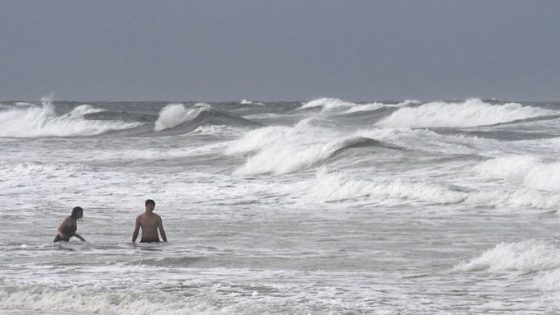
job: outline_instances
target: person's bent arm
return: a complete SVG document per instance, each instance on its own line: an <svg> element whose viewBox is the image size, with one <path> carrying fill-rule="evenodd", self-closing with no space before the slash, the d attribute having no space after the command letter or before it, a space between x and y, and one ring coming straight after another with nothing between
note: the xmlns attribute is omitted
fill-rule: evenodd
<svg viewBox="0 0 560 315"><path fill-rule="evenodd" d="M163 242L167 242L167 238L163 227L163 224L160 216L159 221L159 231L162 238Z"/></svg>
<svg viewBox="0 0 560 315"><path fill-rule="evenodd" d="M72 236L74 236L81 240L82 241L86 241L83 237L76 233L74 233L74 235Z"/></svg>
<svg viewBox="0 0 560 315"><path fill-rule="evenodd" d="M138 217L136 218L135 227L132 238L132 241L134 244L138 236L140 227L140 217Z"/></svg>

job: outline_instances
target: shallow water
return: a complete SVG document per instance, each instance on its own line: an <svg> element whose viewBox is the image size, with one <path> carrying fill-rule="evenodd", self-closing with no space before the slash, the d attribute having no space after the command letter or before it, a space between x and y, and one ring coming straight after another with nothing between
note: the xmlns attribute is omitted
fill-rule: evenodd
<svg viewBox="0 0 560 315"><path fill-rule="evenodd" d="M413 314L483 313L554 313L560 311L560 245L557 239L560 182L558 104L521 104L479 101L421 103L417 102L357 104L333 99L320 99L307 103L281 103L259 104L222 103L210 105L150 103L98 103L88 104L46 101L36 106L8 103L0 112L0 217L5 227L1 238L0 313L20 312L84 314L232 314L408 313ZM168 244L131 244L134 217L143 212L143 201L148 198L155 199L169 239ZM77 204L86 210L77 230L88 242L52 243L58 225Z"/></svg>

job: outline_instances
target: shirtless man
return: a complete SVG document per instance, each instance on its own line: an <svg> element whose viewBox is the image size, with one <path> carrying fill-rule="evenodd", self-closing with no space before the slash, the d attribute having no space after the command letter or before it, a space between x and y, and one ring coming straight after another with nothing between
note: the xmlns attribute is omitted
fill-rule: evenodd
<svg viewBox="0 0 560 315"><path fill-rule="evenodd" d="M149 243L160 242L158 234L158 228L164 243L168 241L167 240L166 235L163 226L161 217L153 212L155 207L155 203L152 199L145 200L145 213L139 215L136 219L135 228L133 233L132 242L135 242L138 236L139 230L141 227L142 229L141 243Z"/></svg>

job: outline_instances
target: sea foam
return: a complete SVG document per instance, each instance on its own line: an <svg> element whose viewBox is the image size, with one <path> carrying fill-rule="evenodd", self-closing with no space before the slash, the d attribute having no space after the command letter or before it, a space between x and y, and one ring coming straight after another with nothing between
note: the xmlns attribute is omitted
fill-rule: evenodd
<svg viewBox="0 0 560 315"><path fill-rule="evenodd" d="M58 116L50 99L44 97L41 107L30 104L10 108L0 112L0 137L16 137L21 138L46 137L53 136L57 137L72 136L89 136L101 134L111 130L118 130L132 128L141 125L140 123L130 123L118 121L101 121L89 120L82 118L85 114L103 111L102 109L96 109L89 105L82 105L75 108L70 112L64 115Z"/></svg>
<svg viewBox="0 0 560 315"><path fill-rule="evenodd" d="M9 290L4 289L0 290L0 307L23 309L30 309L46 311L81 312L106 314L133 315L141 314L160 315L194 313L203 313L227 314L226 311L201 301L188 301L169 295L155 294L158 295L155 299L153 294L148 295L132 293L113 293L109 290L102 292L77 288L70 290L58 290L37 286L25 289Z"/></svg>
<svg viewBox="0 0 560 315"><path fill-rule="evenodd" d="M483 102L479 99L470 99L463 102L454 103L438 102L427 103L416 107L404 107L400 108L389 116L378 122L376 126L389 127L409 127L413 128L424 127L469 127L490 125L543 116L557 114L558 112L546 109L522 105L517 103L509 103L496 105Z"/></svg>
<svg viewBox="0 0 560 315"><path fill-rule="evenodd" d="M321 112L340 112L345 114L357 112L361 112L372 111L385 107L399 107L419 103L415 100L407 100L403 102L396 104L387 104L378 102L368 103L355 103L335 98L319 98L308 102L302 105L299 109L321 108Z"/></svg>
<svg viewBox="0 0 560 315"><path fill-rule="evenodd" d="M328 127L311 119L306 119L291 127L276 126L257 129L249 132L242 138L232 142L226 151L228 155L241 154L250 154L245 164L236 170L235 174L242 175L250 175L270 173L275 174L284 174L304 169L326 160L342 149L363 142L365 138L345 134Z"/></svg>
<svg viewBox="0 0 560 315"><path fill-rule="evenodd" d="M313 198L320 201L330 201L363 198L376 201L382 204L396 204L410 202L424 202L438 204L458 203L463 201L466 197L465 193L451 190L439 184L403 179L395 179L383 178L367 180L353 178L336 172L330 172L324 167L317 170L316 177L310 188L310 193Z"/></svg>
<svg viewBox="0 0 560 315"><path fill-rule="evenodd" d="M182 124L194 119L200 112L205 111L211 110L213 108L209 105L204 103L197 103L191 108L187 110L183 104L170 104L166 106L160 111L159 116L155 123L154 127L155 131L160 131L176 127Z"/></svg>
<svg viewBox="0 0 560 315"><path fill-rule="evenodd" d="M500 157L483 162L476 166L474 169L480 176L490 178L501 178L511 183L533 189L556 192L560 190L560 162L543 162L539 157L523 155L525 156L510 156Z"/></svg>
<svg viewBox="0 0 560 315"><path fill-rule="evenodd" d="M538 240L527 240L522 242L510 243L500 243L493 248L486 251L479 256L467 262L462 263L453 268L457 271L464 271L468 272L479 271L502 272L509 272L514 271L525 272L542 271L560 267L560 250L549 242Z"/></svg>

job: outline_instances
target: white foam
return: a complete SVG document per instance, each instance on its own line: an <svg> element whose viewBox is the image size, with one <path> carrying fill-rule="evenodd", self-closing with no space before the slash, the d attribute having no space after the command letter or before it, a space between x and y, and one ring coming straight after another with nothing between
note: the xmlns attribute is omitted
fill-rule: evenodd
<svg viewBox="0 0 560 315"><path fill-rule="evenodd" d="M464 271L468 272L477 271L503 272L512 271L529 272L547 270L560 267L560 250L550 243L545 241L537 240L529 240L516 243L501 243L483 253L482 255L467 262L462 263L455 267L455 271Z"/></svg>
<svg viewBox="0 0 560 315"><path fill-rule="evenodd" d="M328 120L319 120L312 117L301 121L292 127L280 126L274 126L256 129L247 133L241 138L230 143L225 154L250 154L246 164L239 169L236 174L250 175L267 173L280 174L292 172L314 166L328 158L338 150L348 145L354 140L368 138L405 148L452 153L470 154L479 152L469 144L475 140L464 137L440 135L432 131L424 130L381 128L354 131L345 129ZM460 143L465 141L465 145Z"/></svg>
<svg viewBox="0 0 560 315"><path fill-rule="evenodd" d="M253 101L247 99L243 99L240 103L240 104L245 105L264 105L264 103Z"/></svg>
<svg viewBox="0 0 560 315"><path fill-rule="evenodd" d="M406 106L412 104L419 103L415 100L407 100L403 102L396 104L386 104L377 102L362 104L350 102L335 98L320 98L308 102L302 105L300 109L316 108L320 107L323 112L328 112L341 111L346 114L349 113L369 111L373 111L385 107L397 107Z"/></svg>
<svg viewBox="0 0 560 315"><path fill-rule="evenodd" d="M500 210L511 211L512 207L517 208L522 211L526 211L530 209L557 209L560 205L560 197L559 195L531 189L521 188L517 189L497 188L486 188L486 190L476 192L469 195L467 202L475 205L484 207L493 206L497 206L497 211Z"/></svg>
<svg viewBox="0 0 560 315"><path fill-rule="evenodd" d="M371 128L373 129L359 130L354 133L359 136L367 137L405 148L413 150L433 152L439 152L447 154L480 154L482 150L481 148L487 146L495 150L496 141L489 139L480 139L459 135L443 135L427 129L393 128Z"/></svg>
<svg viewBox="0 0 560 315"><path fill-rule="evenodd" d="M86 104L75 107L70 113L67 114L68 118L69 117L77 119L82 118L84 115L94 113L103 112L107 110L96 108L93 107L93 106Z"/></svg>
<svg viewBox="0 0 560 315"><path fill-rule="evenodd" d="M427 103L417 107L402 107L384 119L375 124L383 127L411 127L415 128L422 127L471 127L496 124L542 116L557 114L558 112L536 107L526 106L516 103L508 103L499 105L495 105L483 102L479 99L471 99L458 103L453 103L437 102Z"/></svg>
<svg viewBox="0 0 560 315"><path fill-rule="evenodd" d="M194 313L224 314L228 313L202 301L189 301L182 299L178 299L171 295L164 295L153 293L147 296L158 296L151 299L144 294L130 293L112 293L110 289L105 292L97 292L80 288L76 288L69 290L60 290L38 287L32 287L25 290L0 290L0 306L6 308L30 309L48 311L62 311L85 312L104 314L134 315L143 314L158 315Z"/></svg>
<svg viewBox="0 0 560 315"><path fill-rule="evenodd" d="M209 111L213 109L210 104L200 103L196 103L192 108L186 109L183 104L170 104L166 106L160 111L159 116L155 123L154 127L155 131L160 131L176 127L182 124L192 120L198 116L202 111Z"/></svg>
<svg viewBox="0 0 560 315"><path fill-rule="evenodd" d="M330 157L338 150L350 144L357 137L349 137L336 130L315 125L313 120L306 119L292 127L265 127L248 132L244 137L231 143L226 152L227 154L256 153L248 158L245 164L234 173L240 175L251 175L268 173L279 174L284 174L307 168Z"/></svg>
<svg viewBox="0 0 560 315"><path fill-rule="evenodd" d="M384 104L380 103L364 104L357 104L343 112L344 113L346 114L358 112L363 112L376 110L385 107L401 107L419 103L419 101L415 100L404 100L406 101L395 104Z"/></svg>
<svg viewBox="0 0 560 315"><path fill-rule="evenodd" d="M324 110L330 110L341 109L341 108L345 109L350 108L356 105L355 103L349 102L334 98L318 98L320 99L315 99L306 103L302 105L301 109L315 108L320 107Z"/></svg>
<svg viewBox="0 0 560 315"><path fill-rule="evenodd" d="M287 135L290 131L290 127L273 126L271 127L266 127L253 130L245 134L242 138L232 142L226 150L226 154L232 155L236 154L247 153L258 150L265 147L268 144L278 142Z"/></svg>
<svg viewBox="0 0 560 315"><path fill-rule="evenodd" d="M437 184L403 179L385 178L366 180L357 179L334 172L329 173L324 166L318 170L315 179L310 188L310 194L312 198L321 201L330 201L360 198L366 198L384 204L402 203L404 201L415 201L431 203L445 203L445 204L462 202L467 197L465 193L453 191Z"/></svg>
<svg viewBox="0 0 560 315"><path fill-rule="evenodd" d="M227 136L239 136L243 134L247 129L235 127L227 125L203 125L190 132L191 135L212 136L226 137Z"/></svg>
<svg viewBox="0 0 560 315"><path fill-rule="evenodd" d="M16 102L15 105L18 106L23 107L36 106L36 105L31 103L25 102Z"/></svg>
<svg viewBox="0 0 560 315"><path fill-rule="evenodd" d="M540 157L532 156L505 156L486 161L479 164L473 169L481 176L491 178L501 178L514 184L521 185L528 188L547 191L556 192L560 191L560 162L552 162L548 163L541 161Z"/></svg>
<svg viewBox="0 0 560 315"><path fill-rule="evenodd" d="M31 162L11 163L0 162L0 175L3 179L28 177L33 178L40 176L51 178L63 178L74 175L87 169L84 165L58 163L54 164L44 164Z"/></svg>
<svg viewBox="0 0 560 315"><path fill-rule="evenodd" d="M88 105L82 105L77 107L70 112L61 116L57 116L54 110L54 106L49 98L44 98L42 102L42 106L29 105L11 108L0 112L0 137L37 137L60 136L86 136L97 135L112 130L118 130L131 128L139 126L141 123L129 123L117 121L97 121L84 119L83 115L89 113L103 111L100 109L96 109Z"/></svg>
<svg viewBox="0 0 560 315"><path fill-rule="evenodd" d="M361 140L354 138L345 138L323 143L319 143L311 145L290 144L288 147L280 145L270 147L262 151L248 159L244 166L238 169L234 174L245 175L251 175L268 173L279 174L285 174L304 169L326 160L339 150L345 147Z"/></svg>

